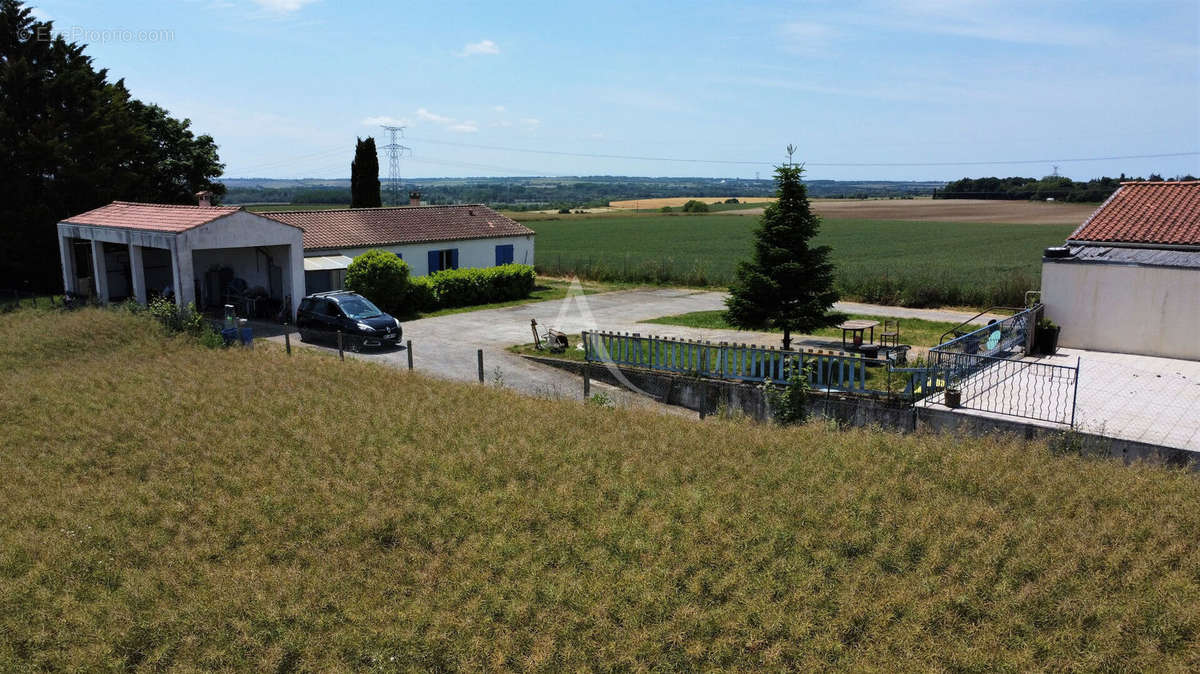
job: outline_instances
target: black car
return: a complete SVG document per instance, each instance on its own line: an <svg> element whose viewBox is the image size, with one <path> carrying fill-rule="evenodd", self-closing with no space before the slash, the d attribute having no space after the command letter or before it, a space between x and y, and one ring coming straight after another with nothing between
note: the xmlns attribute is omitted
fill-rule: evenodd
<svg viewBox="0 0 1200 674"><path fill-rule="evenodd" d="M302 341L336 341L338 332L343 333L343 346L354 351L364 347L393 347L401 340L402 330L398 320L382 311L367 299L356 293L348 291L334 291L309 295L302 300L297 313L296 323Z"/></svg>

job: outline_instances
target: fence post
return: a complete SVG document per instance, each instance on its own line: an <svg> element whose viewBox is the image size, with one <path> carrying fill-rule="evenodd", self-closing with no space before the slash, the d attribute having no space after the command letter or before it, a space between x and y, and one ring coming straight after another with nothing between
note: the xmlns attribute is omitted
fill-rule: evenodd
<svg viewBox="0 0 1200 674"><path fill-rule="evenodd" d="M343 334L341 330L337 330L337 342L339 358L344 361Z"/></svg>
<svg viewBox="0 0 1200 674"><path fill-rule="evenodd" d="M1078 384L1080 363L1080 357L1077 357L1077 362L1075 370L1074 390L1072 396L1072 405L1070 427L1073 430L1075 426L1075 420L1077 401Z"/></svg>
<svg viewBox="0 0 1200 674"><path fill-rule="evenodd" d="M483 353L482 349L477 349L478 379L481 384L485 381L484 376Z"/></svg>
<svg viewBox="0 0 1200 674"><path fill-rule="evenodd" d="M285 336L285 346L286 354L290 356L291 355L290 334L285 323L284 330L285 328L284 338Z"/></svg>
<svg viewBox="0 0 1200 674"><path fill-rule="evenodd" d="M410 340L406 340L406 348L407 362L408 370L413 371L413 364L412 341Z"/></svg>
<svg viewBox="0 0 1200 674"><path fill-rule="evenodd" d="M590 396L590 375L591 363L585 361L583 375L583 396L586 401Z"/></svg>

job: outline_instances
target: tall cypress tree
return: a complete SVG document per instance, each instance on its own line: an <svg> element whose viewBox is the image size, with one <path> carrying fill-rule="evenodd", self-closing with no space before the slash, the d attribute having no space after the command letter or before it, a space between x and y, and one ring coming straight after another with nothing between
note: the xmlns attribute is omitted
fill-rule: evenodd
<svg viewBox="0 0 1200 674"><path fill-rule="evenodd" d="M756 231L752 259L739 264L726 306L725 320L734 326L747 329L779 329L783 331L783 349L790 349L792 332L804 333L839 323L845 317L829 312L839 296L833 287L835 269L829 258L830 248L826 246L811 246L810 242L819 230L820 218L812 212L802 179L803 167L792 164L790 157L795 148L788 146L789 162L776 168L777 201L766 208Z"/></svg>
<svg viewBox="0 0 1200 674"><path fill-rule="evenodd" d="M374 138L369 136L366 140L356 139L355 157L351 165L351 207L377 207L381 205L378 157Z"/></svg>

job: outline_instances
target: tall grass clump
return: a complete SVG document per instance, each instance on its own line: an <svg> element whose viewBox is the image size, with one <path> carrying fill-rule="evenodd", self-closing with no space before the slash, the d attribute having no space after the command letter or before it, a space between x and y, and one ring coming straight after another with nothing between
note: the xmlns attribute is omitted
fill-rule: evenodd
<svg viewBox="0 0 1200 674"><path fill-rule="evenodd" d="M626 409L529 398L496 387L453 383L302 349L207 349L128 313L88 309L66 314L22 311L0 316L0 451L5 467L0 509L0 671L161 669L291 671L509 669L1026 671L1030 670L1193 671L1200 665L1200 481L1190 472L1087 458L1005 438L834 432L817 423L783 428L734 420L701 422Z"/></svg>

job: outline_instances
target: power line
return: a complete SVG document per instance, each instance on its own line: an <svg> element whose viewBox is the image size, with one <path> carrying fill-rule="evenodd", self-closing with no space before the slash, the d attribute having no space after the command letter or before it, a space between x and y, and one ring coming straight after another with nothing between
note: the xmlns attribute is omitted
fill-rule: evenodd
<svg viewBox="0 0 1200 674"><path fill-rule="evenodd" d="M1200 151L1095 157L973 161L933 162L820 162L804 161L805 166L834 167L920 167L1053 163L1080 162L1164 158L1200 155ZM775 165L770 161L749 161L649 156L572 152L465 143L430 139L409 138L421 142L467 148L561 156L606 159L740 165Z"/></svg>

